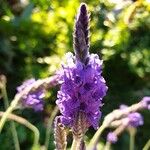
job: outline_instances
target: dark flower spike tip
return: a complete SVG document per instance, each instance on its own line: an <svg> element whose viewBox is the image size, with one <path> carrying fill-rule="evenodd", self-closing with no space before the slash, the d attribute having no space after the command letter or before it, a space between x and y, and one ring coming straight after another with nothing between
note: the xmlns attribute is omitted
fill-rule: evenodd
<svg viewBox="0 0 150 150"><path fill-rule="evenodd" d="M79 11L76 18L74 30L74 48L76 59L81 62L85 64L87 63L89 51L90 44L89 41L89 23L90 19L89 15L90 16L87 10L87 5L84 3L83 2L80 6Z"/></svg>

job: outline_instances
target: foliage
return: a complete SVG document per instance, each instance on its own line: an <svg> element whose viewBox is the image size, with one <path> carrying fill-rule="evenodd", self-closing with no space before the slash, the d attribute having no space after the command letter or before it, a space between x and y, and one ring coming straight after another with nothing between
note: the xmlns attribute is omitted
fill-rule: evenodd
<svg viewBox="0 0 150 150"><path fill-rule="evenodd" d="M52 75L59 67L64 55L68 51L72 51L72 39L73 25L77 7L79 6L80 2L79 0L64 0L60 1L40 0L21 1L17 0L0 1L0 73L6 75L8 79L8 87L9 97L12 98L15 92L15 88L24 80L31 77L42 78ZM115 108L121 103L132 104L145 95L149 95L150 91L150 25L150 3L147 1L139 1L127 3L123 1L117 4L112 3L108 0L94 1L86 1L92 14L91 15L91 46L90 51L94 53L98 53L104 61L104 75L109 88L108 94L105 100L105 104L103 108L104 116ZM45 142L44 141L45 128L42 124L51 113L55 104L56 94L54 89L46 95L48 95L46 101L49 105L45 108L44 112L37 115L36 113L32 114L27 110L21 112L22 115L38 126L41 132L41 143ZM139 149L143 146L150 136L149 129L150 122L148 119L148 114L144 111L145 119L145 125L141 127L142 131L137 133L136 148ZM29 146L32 140L32 135L22 127L17 124L17 130L22 148L28 149ZM0 149L9 149L12 144L10 134L5 126L5 129L0 137ZM120 146L124 148L128 139L127 135L123 135L119 143L115 145L115 149ZM91 135L93 131L91 129L89 133ZM53 142L49 145L53 148Z"/></svg>

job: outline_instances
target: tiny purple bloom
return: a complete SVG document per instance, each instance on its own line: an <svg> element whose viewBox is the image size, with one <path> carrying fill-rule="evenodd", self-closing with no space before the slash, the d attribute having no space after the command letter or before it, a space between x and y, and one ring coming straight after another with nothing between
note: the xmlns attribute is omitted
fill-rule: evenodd
<svg viewBox="0 0 150 150"><path fill-rule="evenodd" d="M118 138L114 132L109 132L107 136L107 141L111 143L116 143L118 139Z"/></svg>
<svg viewBox="0 0 150 150"><path fill-rule="evenodd" d="M28 108L32 108L36 111L42 111L43 109L43 97L45 96L44 91L43 89L39 89L39 90L32 92L29 94L23 96L21 101L21 105L26 108L26 107ZM18 93L22 92L26 87L30 86L37 81L34 80L36 79L30 79L26 81L20 86L18 87L17 88Z"/></svg>
<svg viewBox="0 0 150 150"><path fill-rule="evenodd" d="M131 112L128 116L129 120L129 125L133 127L137 127L143 125L143 118L141 114L136 112L132 113Z"/></svg>
<svg viewBox="0 0 150 150"><path fill-rule="evenodd" d="M79 61L76 61L72 53L68 53L67 56L67 64L62 66L62 70L60 72L61 79L61 83L62 83L60 91L58 91L56 104L57 104L59 108L62 115L61 118L63 124L68 125L71 127L75 118L76 114L80 112L84 112L86 114L87 122L88 126L92 126L96 129L98 127L98 123L101 116L101 111L98 109L102 107L102 100L103 98L106 94L107 89L108 89L105 83L105 81L101 74L102 72L102 62L99 58L98 55L94 54L89 55L89 60L87 65L85 65Z"/></svg>
<svg viewBox="0 0 150 150"><path fill-rule="evenodd" d="M145 108L149 110L150 110L150 96L145 96L147 97L143 97L142 101L141 101L144 108Z"/></svg>
<svg viewBox="0 0 150 150"><path fill-rule="evenodd" d="M128 120L128 125L133 126L131 127L136 127L140 126L144 124L143 118L141 114L137 112L132 112L134 113L130 113L127 117L129 121ZM125 109L129 106L123 104L121 106L120 104L120 109Z"/></svg>

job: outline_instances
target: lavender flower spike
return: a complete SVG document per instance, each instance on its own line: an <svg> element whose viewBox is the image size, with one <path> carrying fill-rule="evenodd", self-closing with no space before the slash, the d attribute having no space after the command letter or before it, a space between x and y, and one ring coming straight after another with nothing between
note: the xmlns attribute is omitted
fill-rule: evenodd
<svg viewBox="0 0 150 150"><path fill-rule="evenodd" d="M74 31L74 47L76 59L84 63L86 63L88 56L90 44L89 41L89 15L88 13L86 4L82 3L80 6L78 14L76 18L75 26Z"/></svg>
<svg viewBox="0 0 150 150"><path fill-rule="evenodd" d="M40 111L43 110L43 102L42 98L45 96L44 91L44 89L40 88L42 89L38 89L37 91L34 91L28 94L23 96L20 102L21 107L28 108L32 108L36 111ZM36 82L35 79L30 79L26 81L20 86L18 87L17 88L18 93L22 91L27 87L32 85L32 84Z"/></svg>
<svg viewBox="0 0 150 150"><path fill-rule="evenodd" d="M56 102L63 116L62 121L64 124L72 126L75 118L79 112L84 112L90 127L91 125L95 128L99 127L98 126L98 123L101 116L101 113L99 109L102 105L102 100L105 95L106 95L107 87L105 83L105 81L101 74L102 73L101 68L102 63L97 55L91 54L89 58L89 63L85 66L82 64L76 64L74 61L74 57L69 52L70 57L68 61L71 62L72 60L72 63L68 63L68 64L63 66L63 68L61 72L62 76L62 83L61 88L57 95L58 99Z"/></svg>
<svg viewBox="0 0 150 150"><path fill-rule="evenodd" d="M61 82L61 86L60 91L58 91L56 104L57 104L59 108L62 115L61 120L64 125L68 125L69 127L73 127L75 123L79 118L79 114L83 114L85 116L84 119L87 127L92 126L96 129L98 128L98 124L101 117L101 113L100 108L101 108L103 104L102 100L105 95L106 95L107 87L104 79L102 76L102 60L99 59L98 55L94 54L89 54L88 56L88 60L85 64L85 58L87 58L87 55L89 53L88 49L88 45L87 34L85 31L87 32L87 19L88 21L87 13L87 9L85 4L80 5L80 11L77 19L76 26L76 30L75 28L76 34L76 43L77 45L75 51L75 58L72 53L67 53L67 64L63 65L62 64L62 68L60 72ZM80 50L84 44L85 47L84 51ZM85 36L79 36L80 31L84 35ZM83 39L84 43L80 43ZM86 28L83 27L84 23L86 27ZM79 57L81 56L86 56L86 57Z"/></svg>

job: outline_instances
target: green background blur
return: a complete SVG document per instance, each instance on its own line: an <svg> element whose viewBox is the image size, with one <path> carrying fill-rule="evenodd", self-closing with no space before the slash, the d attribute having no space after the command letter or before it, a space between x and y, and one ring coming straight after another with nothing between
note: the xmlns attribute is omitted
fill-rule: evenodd
<svg viewBox="0 0 150 150"><path fill-rule="evenodd" d="M105 104L102 109L103 113L103 117L114 109L118 108L121 103L130 105L139 101L144 95L150 95L150 2L146 1L135 1L93 0L82 1L76 0L21 0L0 0L0 74L6 75L8 81L7 84L7 88L10 102L16 92L16 88L24 80L32 77L39 78L50 76L59 68L65 53L69 51L73 52L72 42L73 38L72 36L75 16L78 8L81 2L87 2L91 15L91 43L90 52L97 53L104 61L104 69L103 74L109 88L107 95L104 100ZM45 127L48 119L55 105L57 87L53 90L48 92L45 101L45 108L43 112L35 112L32 110L28 110L16 111L15 113L26 118L40 129L41 136L40 141L41 145L44 144L45 132ZM137 150L141 150L145 143L150 137L150 112L146 111L142 111L144 118L144 125L138 128L135 147ZM33 136L31 132L23 126L16 124L18 134L21 147L21 150L29 150L33 140ZM0 150L14 150L13 142L9 127L7 123L0 137ZM120 136L119 141L112 148L118 150L128 150L129 136L126 131L124 134ZM51 139L49 147L50 150L54 150L53 135L51 135ZM88 133L87 142L94 133L94 130L90 129ZM109 130L106 130L103 135L102 140L103 144ZM1 110L3 110L3 102L1 99L0 104Z"/></svg>

